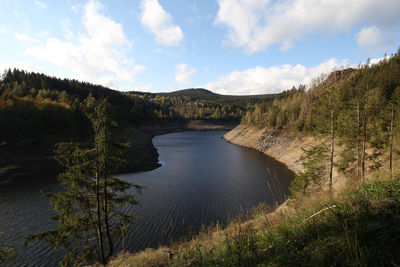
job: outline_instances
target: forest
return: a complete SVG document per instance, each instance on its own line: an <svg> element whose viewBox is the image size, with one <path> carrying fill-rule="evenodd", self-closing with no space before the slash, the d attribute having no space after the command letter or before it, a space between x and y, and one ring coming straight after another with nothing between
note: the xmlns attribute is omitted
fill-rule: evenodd
<svg viewBox="0 0 400 267"><path fill-rule="evenodd" d="M329 150L333 150L335 145L340 147L338 160L334 164L342 174L364 178L366 171L379 168L383 163L381 155L388 151L390 155L390 165L394 153L399 153L398 148L400 125L398 124L400 117L399 107L400 101L400 56L398 52L390 57L385 57L377 64L370 64L368 59L366 64L360 66L356 69L351 68L333 71L326 79L315 79L307 91L304 86L294 87L277 95L273 101L255 105L254 109L247 112L243 117L241 122L248 125L267 126L272 130L278 131L283 130L308 133L313 135L322 137L324 141L322 150L314 149L314 153L320 153L319 157L333 160L333 153L329 156ZM308 153L310 158L312 153Z"/></svg>
<svg viewBox="0 0 400 267"><path fill-rule="evenodd" d="M255 104L269 102L275 95L271 94L248 96L218 95L206 89L198 88L191 88L168 93L158 93L152 94L140 92L128 92L129 95L137 96L159 104L160 108L156 111L158 118L174 118L195 119L218 120L239 121L248 109L251 109Z"/></svg>
<svg viewBox="0 0 400 267"><path fill-rule="evenodd" d="M166 93L154 94L138 92L130 92L124 93L101 86L75 80L61 79L37 73L31 73L16 69L9 69L3 72L0 83L0 119L2 123L2 130L0 134L0 140L10 145L25 145L29 144L42 145L48 144L53 148L55 143L64 140L75 140L92 134L89 120L86 115L92 111L104 98L108 98L111 107L113 119L119 123L122 127L130 125L137 126L170 119L186 120L191 119L239 121L246 111L256 103L262 103L270 101L274 95L248 96L222 96L203 89L192 89Z"/></svg>
<svg viewBox="0 0 400 267"><path fill-rule="evenodd" d="M29 144L49 144L53 145L60 140L73 140L78 139L91 133L90 121L85 114L89 113L99 104L101 100L107 97L112 107L113 117L120 123L138 123L155 118L154 111L155 105L139 98L128 97L117 91L100 86L71 80L50 77L43 74L31 73L15 69L4 71L0 85L0 118L3 127L0 135L0 139L8 144L24 145Z"/></svg>

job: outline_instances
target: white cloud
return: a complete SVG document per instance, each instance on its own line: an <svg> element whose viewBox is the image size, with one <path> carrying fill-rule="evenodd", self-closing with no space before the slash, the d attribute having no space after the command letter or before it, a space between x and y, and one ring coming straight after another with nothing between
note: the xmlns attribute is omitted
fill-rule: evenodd
<svg viewBox="0 0 400 267"><path fill-rule="evenodd" d="M50 33L48 31L44 30L35 35L38 37L42 38L47 37Z"/></svg>
<svg viewBox="0 0 400 267"><path fill-rule="evenodd" d="M331 72L336 67L348 67L348 61L346 60L338 61L337 59L331 58L314 67L308 68L300 64L294 66L289 64L288 64L266 68L260 66L243 71L235 71L223 76L219 77L218 80L210 82L203 87L221 94L241 95L254 94L266 94L277 93L292 88L292 86L297 86L301 84L309 85L312 79L319 77L322 74Z"/></svg>
<svg viewBox="0 0 400 267"><path fill-rule="evenodd" d="M46 5L42 2L38 0L34 0L34 2L37 6L39 9L45 9L46 7Z"/></svg>
<svg viewBox="0 0 400 267"><path fill-rule="evenodd" d="M39 67L33 65L32 63L28 62L22 62L16 61L9 64L0 64L0 76L4 70L12 69L16 68L17 69L24 70L30 72L43 72L43 70Z"/></svg>
<svg viewBox="0 0 400 267"><path fill-rule="evenodd" d="M77 5L74 5L70 6L70 8L75 14L79 14L79 9L80 9Z"/></svg>
<svg viewBox="0 0 400 267"><path fill-rule="evenodd" d="M64 37L69 40L70 39L74 36L74 35L71 29L72 25L72 24L68 18L65 18L60 21L61 29L64 33Z"/></svg>
<svg viewBox="0 0 400 267"><path fill-rule="evenodd" d="M8 32L8 30L5 26L1 25L0 26L0 33L3 34L7 34Z"/></svg>
<svg viewBox="0 0 400 267"><path fill-rule="evenodd" d="M155 35L155 39L157 43L167 46L178 46L183 39L184 35L180 27L174 24L172 16L167 12L163 8L159 3L158 0L143 0L141 3L142 12L140 16L140 20L143 26Z"/></svg>
<svg viewBox="0 0 400 267"><path fill-rule="evenodd" d="M154 92L154 89L152 85L148 84L149 85L137 86L139 87L130 88L129 91L133 91L148 92Z"/></svg>
<svg viewBox="0 0 400 267"><path fill-rule="evenodd" d="M394 49L395 45L395 40L382 33L380 29L379 28L375 26L370 26L372 27L366 27L361 30L357 35L357 41L360 46L364 49L365 49L371 53L373 53L377 51L390 51Z"/></svg>
<svg viewBox="0 0 400 267"><path fill-rule="evenodd" d="M313 0L283 0L279 1L261 0L254 0L250 1L242 0L218 0L219 9L216 17L214 23L228 26L228 35L229 43L234 46L243 48L246 52L251 53L263 50L274 44L281 44L281 50L285 50L290 48L295 40L308 33L318 31L332 33L337 33L350 30L353 27L366 22L393 28L400 23L400 1L396 0L383 0L379 1L373 0L327 0L323 1Z"/></svg>
<svg viewBox="0 0 400 267"><path fill-rule="evenodd" d="M144 70L144 66L132 66L132 64L127 65L130 61L126 56L126 48L130 48L132 44L125 35L121 24L118 23L100 13L100 10L104 8L100 3L94 0L90 0L85 6L82 21L87 34L78 34L73 40L61 40L57 38L48 38L44 44L26 49L25 53L38 59L47 61L53 64L67 69L73 73L75 78L94 82L98 82L106 86L115 85L117 81L134 82L134 75Z"/></svg>
<svg viewBox="0 0 400 267"><path fill-rule="evenodd" d="M20 41L25 43L30 42L38 42L37 40L23 33L14 33L14 37Z"/></svg>
<svg viewBox="0 0 400 267"><path fill-rule="evenodd" d="M286 51L292 48L293 46L294 45L292 40L287 40L283 42L282 43L280 47L281 52L282 51Z"/></svg>
<svg viewBox="0 0 400 267"><path fill-rule="evenodd" d="M182 86L190 86L191 84L192 83L188 80L196 73L196 69L192 68L186 64L183 63L181 64L176 65L175 80L178 83Z"/></svg>

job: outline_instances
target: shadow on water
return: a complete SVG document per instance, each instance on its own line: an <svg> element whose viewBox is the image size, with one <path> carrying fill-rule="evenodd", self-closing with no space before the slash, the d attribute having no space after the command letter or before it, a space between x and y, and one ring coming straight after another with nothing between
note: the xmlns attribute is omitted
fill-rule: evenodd
<svg viewBox="0 0 400 267"><path fill-rule="evenodd" d="M217 223L225 225L233 218L247 212L260 203L265 203L270 206L275 206L284 201L288 192L288 186L294 175L285 165L254 150L230 144L221 139L225 132L215 131L209 132L188 131L157 136L152 140L160 155L161 167L152 171L120 175L119 178L146 186L140 197L140 205L125 208L140 218L125 232L125 250L133 252L149 247L156 247L162 244L168 244L173 240L186 237L199 231L202 225L211 226ZM4 242L19 244L23 242L26 235L51 228L55 225L49 218L51 212L48 200L42 197L40 190L57 192L60 188L54 178L40 183L21 183L1 186L0 193L2 214L0 218L0 232L4 232ZM17 250L21 256L17 264L29 266L34 265L55 265L62 256L53 251L52 247L45 243L39 243L34 246Z"/></svg>

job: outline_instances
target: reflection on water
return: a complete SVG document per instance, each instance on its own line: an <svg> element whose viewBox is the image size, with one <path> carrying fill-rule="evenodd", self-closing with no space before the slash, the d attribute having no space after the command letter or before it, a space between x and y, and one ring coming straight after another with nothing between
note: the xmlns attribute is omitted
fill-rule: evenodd
<svg viewBox="0 0 400 267"><path fill-rule="evenodd" d="M125 235L125 250L134 251L163 244L168 244L174 239L181 238L199 230L202 225L210 226L217 222L223 224L261 202L271 205L282 202L288 191L288 184L294 175L284 165L254 150L240 147L227 143L221 139L225 132L204 132L188 131L154 137L153 141L160 155L161 167L152 171L120 175L119 177L145 186L140 197L140 205L125 208L141 218L132 225ZM40 183L24 182L18 184L2 185L0 189L0 232L4 232L4 241L16 244L20 244L28 233L34 233L51 228L55 224L48 218L51 213L49 202L41 196L40 191L55 191L60 190L54 178ZM45 243L38 243L33 246L17 250L21 256L17 265L54 265L62 256L54 252L51 246Z"/></svg>

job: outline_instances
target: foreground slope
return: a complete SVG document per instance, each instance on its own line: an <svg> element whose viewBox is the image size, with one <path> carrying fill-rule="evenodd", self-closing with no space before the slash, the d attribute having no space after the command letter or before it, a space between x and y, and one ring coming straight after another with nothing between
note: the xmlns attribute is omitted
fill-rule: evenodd
<svg viewBox="0 0 400 267"><path fill-rule="evenodd" d="M162 247L156 250L150 249L134 254L122 254L108 264L108 266L259 266L397 266L400 262L398 251L400 247L400 182L399 177L392 179L385 179L381 178L349 189L332 198L325 194L315 194L311 197L305 197L301 199L292 200L288 207L269 214L261 208L249 219L244 222L233 222L225 229L218 228L208 231L204 231L189 241L173 245L169 247Z"/></svg>

